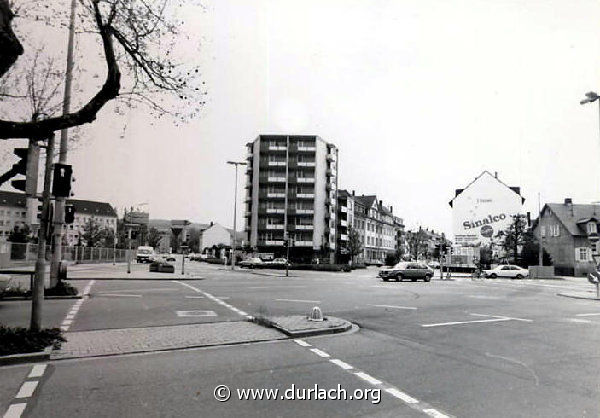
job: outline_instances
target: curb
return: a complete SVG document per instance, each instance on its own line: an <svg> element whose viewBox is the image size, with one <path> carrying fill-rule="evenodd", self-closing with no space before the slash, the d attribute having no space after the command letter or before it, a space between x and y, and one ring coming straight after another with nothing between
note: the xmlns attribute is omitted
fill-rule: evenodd
<svg viewBox="0 0 600 418"><path fill-rule="evenodd" d="M555 295L560 296L575 299L585 300L600 301L600 299L599 299L595 297L589 297L573 295L568 294L564 293L558 293Z"/></svg>
<svg viewBox="0 0 600 418"><path fill-rule="evenodd" d="M298 338L341 333L351 330L353 326L352 322L346 321L343 325L335 327L327 328L302 330L296 331L288 329L269 319L264 317L258 318L255 317L250 321L262 326L274 328L287 335L292 338Z"/></svg>
<svg viewBox="0 0 600 418"><path fill-rule="evenodd" d="M44 361L50 359L51 354L53 350L52 346L48 346L42 351L29 353L15 354L3 356L0 356L0 365L6 365L27 363Z"/></svg>
<svg viewBox="0 0 600 418"><path fill-rule="evenodd" d="M170 277L150 278L142 278L120 277L110 277L106 278L98 277L89 277L85 278L81 277L77 278L78 277L70 277L66 280L75 280L73 281L82 280L93 280L100 281L113 280L144 281L173 281L171 280L187 281L204 280L206 277L179 277L176 275Z"/></svg>
<svg viewBox="0 0 600 418"><path fill-rule="evenodd" d="M84 295L83 294L79 294L77 295L54 296L44 296L44 300L60 300L64 299L68 300L77 299L82 299ZM12 296L8 297L0 298L0 301L20 301L31 300L32 298L28 296Z"/></svg>

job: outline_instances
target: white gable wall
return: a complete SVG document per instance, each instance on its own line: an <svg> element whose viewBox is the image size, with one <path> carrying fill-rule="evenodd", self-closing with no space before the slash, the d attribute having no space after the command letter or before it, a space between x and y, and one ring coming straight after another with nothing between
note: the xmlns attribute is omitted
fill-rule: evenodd
<svg viewBox="0 0 600 418"><path fill-rule="evenodd" d="M489 244L492 236L496 235L498 231L506 230L513 220L512 216L521 213L523 198L486 171L481 176L453 200L453 222L454 242L458 245L466 245Z"/></svg>
<svg viewBox="0 0 600 418"><path fill-rule="evenodd" d="M202 235L202 249L206 248L210 248L214 245L222 244L227 246L231 246L231 236L228 230L222 226L218 224L214 224L214 225L205 230Z"/></svg>

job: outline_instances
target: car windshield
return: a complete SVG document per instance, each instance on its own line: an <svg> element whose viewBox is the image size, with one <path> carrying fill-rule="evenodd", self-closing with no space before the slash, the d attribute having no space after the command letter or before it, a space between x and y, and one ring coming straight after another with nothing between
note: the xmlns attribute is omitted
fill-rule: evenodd
<svg viewBox="0 0 600 418"><path fill-rule="evenodd" d="M151 252L151 250L145 249L140 249L139 248L138 253L143 254L150 254Z"/></svg>
<svg viewBox="0 0 600 418"><path fill-rule="evenodd" d="M398 263L392 268L397 269L405 269L407 265L407 263L405 262L402 262Z"/></svg>

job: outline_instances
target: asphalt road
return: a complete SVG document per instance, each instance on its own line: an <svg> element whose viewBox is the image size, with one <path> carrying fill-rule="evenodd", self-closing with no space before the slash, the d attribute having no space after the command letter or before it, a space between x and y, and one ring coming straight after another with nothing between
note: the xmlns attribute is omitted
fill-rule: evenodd
<svg viewBox="0 0 600 418"><path fill-rule="evenodd" d="M359 331L342 335L305 338L302 345L292 340L122 356L50 362L27 405L25 416L260 416L423 416L439 414L466 417L567 417L600 416L600 303L557 296L557 292L589 290L590 286L580 281L548 281L472 280L464 278L451 281L384 283L376 278L376 269L354 271L350 274L294 271L284 278L281 271L227 271L221 266L192 263L185 266L206 279L191 281L95 281L90 290L90 298L82 305L69 331L242 320L241 315L205 296L212 295L250 316L305 314L314 306L319 306L326 315L341 317L360 325ZM357 389L381 389L380 400L236 400L236 389L253 388L279 389L312 388L316 384L327 390L340 386L351 394ZM32 366L0 367L0 405L4 411L14 400ZM213 397L213 389L221 383L230 386L233 397L227 402L217 402ZM212 312L201 316L182 316L180 312Z"/></svg>

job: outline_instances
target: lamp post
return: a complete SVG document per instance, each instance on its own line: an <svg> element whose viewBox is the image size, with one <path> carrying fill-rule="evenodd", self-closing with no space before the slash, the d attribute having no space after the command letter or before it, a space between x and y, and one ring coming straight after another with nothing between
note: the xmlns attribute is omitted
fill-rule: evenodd
<svg viewBox="0 0 600 418"><path fill-rule="evenodd" d="M583 105L588 103L592 103L596 101L598 101L599 105L599 113L600 111L600 102L598 94L592 91L589 92L584 95L587 97L580 101L580 104Z"/></svg>
<svg viewBox="0 0 600 418"><path fill-rule="evenodd" d="M235 249L237 238L236 222L237 220L237 173L239 165L246 165L246 162L227 161L227 164L234 165L235 167L235 174L234 197L234 209L233 232L232 246L231 263L231 269L234 270L235 266Z"/></svg>

